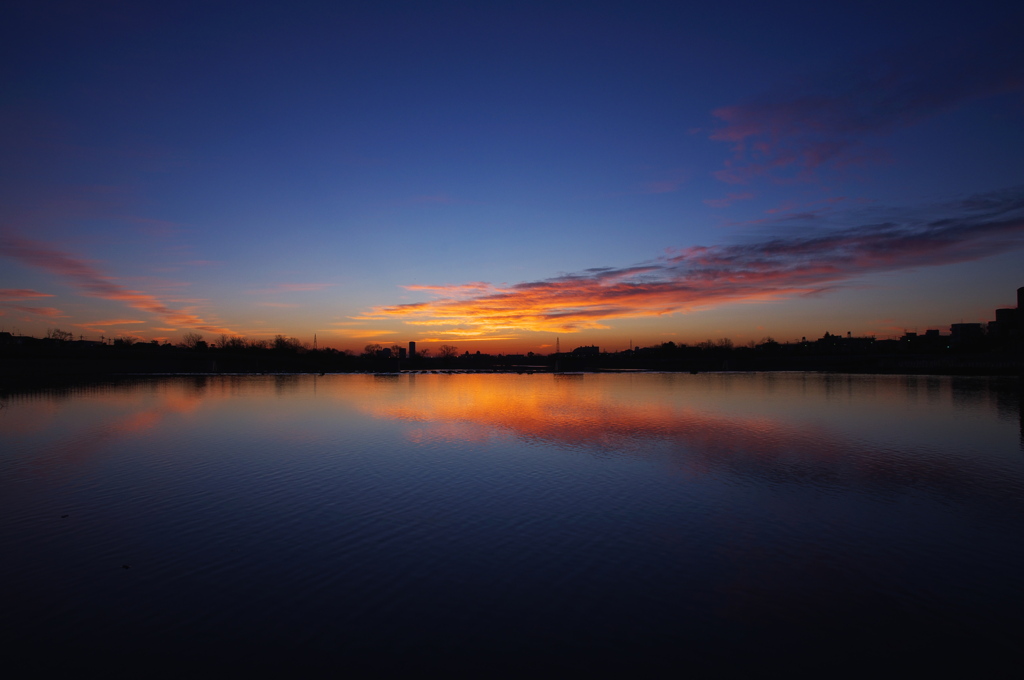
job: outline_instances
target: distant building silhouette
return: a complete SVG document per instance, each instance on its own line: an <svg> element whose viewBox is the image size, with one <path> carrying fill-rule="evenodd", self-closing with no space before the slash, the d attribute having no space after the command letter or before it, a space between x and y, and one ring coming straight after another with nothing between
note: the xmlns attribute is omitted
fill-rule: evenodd
<svg viewBox="0 0 1024 680"><path fill-rule="evenodd" d="M1000 308L995 310L995 320L987 324L987 334L989 339L996 342L1005 342L1015 338L1024 338L1024 287L1017 288L1017 308Z"/></svg>
<svg viewBox="0 0 1024 680"><path fill-rule="evenodd" d="M960 345L981 340L984 336L981 323L955 323L950 326L951 334L950 339L952 345Z"/></svg>
<svg viewBox="0 0 1024 680"><path fill-rule="evenodd" d="M1014 308L1003 308L995 310L996 320L988 323L988 336L995 338L1006 338L1013 334L1018 328L1018 310Z"/></svg>
<svg viewBox="0 0 1024 680"><path fill-rule="evenodd" d="M1018 330L1024 333L1024 287L1017 288L1017 322Z"/></svg>
<svg viewBox="0 0 1024 680"><path fill-rule="evenodd" d="M408 346L408 355L410 359L416 357L416 341L409 341Z"/></svg>

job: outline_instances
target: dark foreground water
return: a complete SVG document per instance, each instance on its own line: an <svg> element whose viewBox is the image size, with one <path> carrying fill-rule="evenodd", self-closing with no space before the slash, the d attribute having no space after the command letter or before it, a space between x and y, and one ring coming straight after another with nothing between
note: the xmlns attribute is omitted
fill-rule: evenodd
<svg viewBox="0 0 1024 680"><path fill-rule="evenodd" d="M152 677L296 672L303 675L422 674L434 670L490 675L636 674L782 671L828 676L847 670L990 671L1009 661L1015 678L1024 653L1024 451L1019 380L1006 379L790 374L592 375L291 376L170 378L5 395L0 401L0 614L4 626L0 667Z"/></svg>

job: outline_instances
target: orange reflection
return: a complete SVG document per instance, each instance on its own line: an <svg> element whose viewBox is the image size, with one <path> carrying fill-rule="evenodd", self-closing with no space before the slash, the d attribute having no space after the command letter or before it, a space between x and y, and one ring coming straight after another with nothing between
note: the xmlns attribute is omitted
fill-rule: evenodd
<svg viewBox="0 0 1024 680"><path fill-rule="evenodd" d="M369 382L365 391L347 383L343 397L374 417L419 424L406 434L416 444L440 441L485 442L497 436L511 435L523 441L581 449L594 454L665 460L685 475L732 474L823 486L853 483L894 487L922 483L954 493L957 486L976 474L991 477L981 469L973 470L962 460L926 455L900 455L897 463L889 453L854 440L842 432L800 422L799 414L816 395L803 393L799 384L772 392L773 405L790 401L793 407L779 416L732 413L701 403L708 395L701 386L680 381L658 385L659 375L643 375L632 381L625 376L588 375L576 378L553 376L430 375L404 377L385 386ZM739 387L737 396L752 394Z"/></svg>
<svg viewBox="0 0 1024 680"><path fill-rule="evenodd" d="M604 382L599 375L576 379L548 375L506 380L496 376L463 375L447 377L419 376L413 390L396 385L397 393L363 395L358 406L379 418L422 423L408 434L414 444L434 440L485 441L506 432L520 439L601 453L647 458L657 451L686 452L685 457L673 456L691 474L702 474L729 461L749 463L751 458L766 466L793 453L819 459L843 456L849 448L824 432L807 432L788 423L761 416L733 416L716 413L689 402L664 398L663 391L645 391L642 383Z"/></svg>

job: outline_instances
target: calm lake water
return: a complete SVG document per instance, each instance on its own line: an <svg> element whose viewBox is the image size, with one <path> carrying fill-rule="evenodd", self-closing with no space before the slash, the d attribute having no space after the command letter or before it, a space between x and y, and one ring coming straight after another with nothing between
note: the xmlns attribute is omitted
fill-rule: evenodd
<svg viewBox="0 0 1024 680"><path fill-rule="evenodd" d="M1020 381L1014 379L796 374L652 374L560 376L538 375L264 376L175 377L7 394L0 398L0 580L5 664L76 671L95 667L141 677L261 670L323 674L452 671L549 675L778 668L824 675L851 668L978 669L1009 659L1019 668L1024 601L1024 457Z"/></svg>

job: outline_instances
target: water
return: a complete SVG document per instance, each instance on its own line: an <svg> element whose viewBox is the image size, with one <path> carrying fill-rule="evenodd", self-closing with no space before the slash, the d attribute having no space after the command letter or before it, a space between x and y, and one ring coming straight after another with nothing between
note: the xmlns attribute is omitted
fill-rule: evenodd
<svg viewBox="0 0 1024 680"><path fill-rule="evenodd" d="M6 394L0 402L0 579L7 667L167 677L261 671L319 674L447 671L490 674L645 673L782 669L816 675L844 669L978 669L1016 658L1024 625L1024 445L1019 381L1013 379L795 374L653 374L561 376L541 375L251 376L167 378Z"/></svg>

